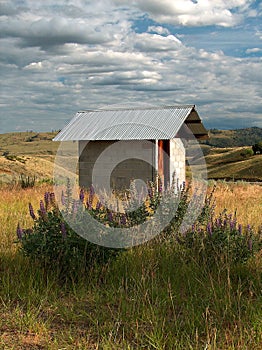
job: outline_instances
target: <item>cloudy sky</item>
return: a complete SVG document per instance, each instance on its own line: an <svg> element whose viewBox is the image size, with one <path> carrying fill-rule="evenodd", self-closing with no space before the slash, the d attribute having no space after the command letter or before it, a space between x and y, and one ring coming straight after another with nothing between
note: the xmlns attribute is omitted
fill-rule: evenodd
<svg viewBox="0 0 262 350"><path fill-rule="evenodd" d="M155 105L186 104L196 104L199 113L208 128L238 128L262 125L262 0L99 0L95 1L81 0L0 0L0 66L1 72L0 133L27 130L42 131L57 130L63 127L78 110L98 108L113 104L132 104L147 103Z"/></svg>

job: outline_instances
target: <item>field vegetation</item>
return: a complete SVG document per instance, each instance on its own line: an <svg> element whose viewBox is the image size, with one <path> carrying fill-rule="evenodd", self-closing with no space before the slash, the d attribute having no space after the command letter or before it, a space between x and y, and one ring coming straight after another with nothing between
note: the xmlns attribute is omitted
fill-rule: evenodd
<svg viewBox="0 0 262 350"><path fill-rule="evenodd" d="M53 253L49 250L51 258L51 266L23 254L21 242L17 237L17 227L36 230L36 221L32 220L28 205L32 205L36 213L44 194L53 192L52 181L53 164L58 144L51 141L56 133L16 133L0 135L0 349L28 350L39 349L137 350L144 349L170 350L174 349L211 350L236 350L248 349L257 350L262 348L262 275L262 254L256 242L261 242L262 213L262 186L258 183L248 183L242 180L262 181L262 154L253 155L246 152L254 140L255 134L259 142L260 128L252 128L241 133L213 130L212 135L226 147L221 148L212 141L214 145L202 145L207 163L209 182L208 195L213 191L213 200L210 204L211 218L201 226L194 227L184 241L177 240L175 233L167 239L159 237L145 244L122 251L106 262L91 261L84 270L80 268L73 274L69 271L61 277L61 260L55 258L56 246ZM236 182L216 181L210 179L228 179L241 180ZM245 137L245 144L238 144ZM233 136L235 144L230 143Z"/></svg>
<svg viewBox="0 0 262 350"><path fill-rule="evenodd" d="M155 240L146 244L127 250L105 264L92 264L88 270L72 277L68 274L67 278L62 279L58 272L60 266L54 265L48 269L20 253L16 235L17 223L28 228L34 225L28 209L29 202L37 209L44 193L53 191L51 185L37 185L32 188L24 189L8 186L1 186L0 218L1 223L0 268L0 348L5 349L151 349L260 349L262 344L261 251L257 251L246 260L233 261L227 249L214 255L209 252L216 252L216 245L203 252L201 244L194 247L180 245L174 240ZM249 223L248 230L256 235L260 233L262 186L241 183L230 184L219 181L214 193L216 204L214 218L227 207L227 214L237 212L238 224L242 225L245 232Z"/></svg>

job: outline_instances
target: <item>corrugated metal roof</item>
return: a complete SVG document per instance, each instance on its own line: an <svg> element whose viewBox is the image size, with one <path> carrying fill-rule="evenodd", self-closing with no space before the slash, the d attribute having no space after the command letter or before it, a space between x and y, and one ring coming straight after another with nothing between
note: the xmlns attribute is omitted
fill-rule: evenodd
<svg viewBox="0 0 262 350"><path fill-rule="evenodd" d="M153 139L170 139L174 138L184 122L192 111L195 111L195 105L187 105L185 106L170 106L142 108L117 108L83 111L77 112L73 119L61 131L54 139L54 141L92 140L130 140Z"/></svg>

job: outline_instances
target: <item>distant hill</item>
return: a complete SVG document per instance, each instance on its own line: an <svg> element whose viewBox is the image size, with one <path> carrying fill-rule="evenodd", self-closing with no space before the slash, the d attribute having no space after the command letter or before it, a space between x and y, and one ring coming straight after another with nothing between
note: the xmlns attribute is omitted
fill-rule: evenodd
<svg viewBox="0 0 262 350"><path fill-rule="evenodd" d="M213 147L220 147L222 148L233 147L250 146L257 142L262 141L262 128L256 127L251 127L251 128L228 130L210 129L209 131L210 139L202 142L202 143Z"/></svg>

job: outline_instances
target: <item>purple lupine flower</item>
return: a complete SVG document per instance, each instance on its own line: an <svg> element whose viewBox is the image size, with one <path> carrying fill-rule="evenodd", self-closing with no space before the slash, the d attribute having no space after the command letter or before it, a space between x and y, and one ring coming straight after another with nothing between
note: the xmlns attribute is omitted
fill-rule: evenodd
<svg viewBox="0 0 262 350"><path fill-rule="evenodd" d="M46 215L46 209L43 201L41 199L40 201L40 213L42 217L45 217Z"/></svg>
<svg viewBox="0 0 262 350"><path fill-rule="evenodd" d="M92 206L95 192L94 189L93 185L91 185L89 189L89 193L88 200L86 204L87 204L88 209L92 209Z"/></svg>
<svg viewBox="0 0 262 350"><path fill-rule="evenodd" d="M102 204L99 200L96 205L96 210L100 211L99 210L101 209L102 205Z"/></svg>
<svg viewBox="0 0 262 350"><path fill-rule="evenodd" d="M222 224L222 220L220 216L219 218L216 219L216 226L219 228L221 228Z"/></svg>
<svg viewBox="0 0 262 350"><path fill-rule="evenodd" d="M149 198L152 198L153 197L153 193L152 188L150 185L148 188L148 194Z"/></svg>
<svg viewBox="0 0 262 350"><path fill-rule="evenodd" d="M62 237L65 238L66 238L67 234L65 224L64 222L61 222L61 229Z"/></svg>
<svg viewBox="0 0 262 350"><path fill-rule="evenodd" d="M22 239L23 231L21 228L19 223L18 223L16 232L17 234L18 239L21 240Z"/></svg>
<svg viewBox="0 0 262 350"><path fill-rule="evenodd" d="M231 219L230 222L230 230L233 231L235 227L236 223L235 221Z"/></svg>
<svg viewBox="0 0 262 350"><path fill-rule="evenodd" d="M85 202L84 201L85 193L84 195L84 191L82 188L80 191L79 198L81 203Z"/></svg>
<svg viewBox="0 0 262 350"><path fill-rule="evenodd" d="M207 231L210 237L212 234L212 224L210 221L207 225Z"/></svg>
<svg viewBox="0 0 262 350"><path fill-rule="evenodd" d="M88 210L91 210L92 208L92 200L91 202L89 197L88 200L86 202L86 206Z"/></svg>
<svg viewBox="0 0 262 350"><path fill-rule="evenodd" d="M251 230L251 225L249 223L247 226L247 231L250 232Z"/></svg>
<svg viewBox="0 0 262 350"><path fill-rule="evenodd" d="M196 229L195 223L194 225L193 223L191 228L194 233Z"/></svg>
<svg viewBox="0 0 262 350"><path fill-rule="evenodd" d="M240 223L238 226L238 231L241 236L242 234L242 226Z"/></svg>
<svg viewBox="0 0 262 350"><path fill-rule="evenodd" d="M113 222L113 215L111 211L109 211L108 214L108 218L109 222Z"/></svg>
<svg viewBox="0 0 262 350"><path fill-rule="evenodd" d="M45 192L44 197L45 206L46 210L47 210L50 203L50 193L49 192Z"/></svg>
<svg viewBox="0 0 262 350"><path fill-rule="evenodd" d="M126 216L124 213L121 217L121 220L120 221L122 225L126 225L127 221Z"/></svg>
<svg viewBox="0 0 262 350"><path fill-rule="evenodd" d="M64 192L62 189L61 197L61 201L62 205L65 205L66 204Z"/></svg>
<svg viewBox="0 0 262 350"><path fill-rule="evenodd" d="M30 215L34 221L36 218L33 207L31 203L29 203L29 211Z"/></svg>
<svg viewBox="0 0 262 350"><path fill-rule="evenodd" d="M73 200L72 209L73 214L76 214L78 210L78 202L75 200Z"/></svg>
<svg viewBox="0 0 262 350"><path fill-rule="evenodd" d="M251 236L248 241L248 248L251 253L253 249L253 242Z"/></svg>
<svg viewBox="0 0 262 350"><path fill-rule="evenodd" d="M93 197L95 193L95 190L93 185L91 185L89 189L89 194Z"/></svg>

